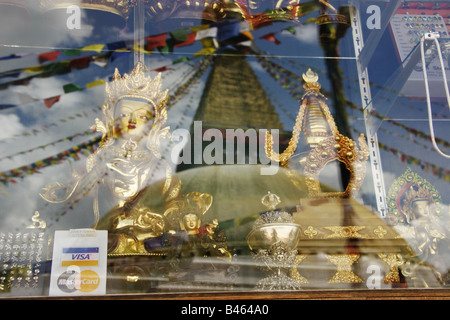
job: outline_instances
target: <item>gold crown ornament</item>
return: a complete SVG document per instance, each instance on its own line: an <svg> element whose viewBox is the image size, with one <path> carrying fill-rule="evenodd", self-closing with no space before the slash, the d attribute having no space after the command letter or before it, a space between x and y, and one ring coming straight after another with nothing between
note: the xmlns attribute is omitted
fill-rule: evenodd
<svg viewBox="0 0 450 320"><path fill-rule="evenodd" d="M390 223L394 225L409 223L414 217L412 214L414 202L424 201L429 203L430 207L437 216L441 216L442 212L441 211L442 202L440 194L434 186L428 181L414 172L408 167L403 174L394 181L387 193L386 200L388 207L387 217Z"/></svg>
<svg viewBox="0 0 450 320"><path fill-rule="evenodd" d="M405 197L405 202L410 202L412 203L416 201L426 201L433 202L433 199L430 190L425 186L423 187L419 186L415 188L411 186Z"/></svg>
<svg viewBox="0 0 450 320"><path fill-rule="evenodd" d="M310 197L347 197L359 191L366 174L366 164L369 154L368 146L362 133L358 139L360 148L357 147L357 143L351 139L340 134L329 109L325 101L326 97L320 92L321 87L318 75L310 69L303 75L305 93L301 99L301 103L293 130L292 137L287 148L280 154L273 152L273 139L269 132L266 133L266 154L273 161L280 162L282 166L286 166L296 151L300 140L300 136L303 132L310 149L306 157L301 158L299 162L303 166ZM344 163L350 174L350 180L344 192L322 192L320 186L319 175L327 164L335 160Z"/></svg>
<svg viewBox="0 0 450 320"><path fill-rule="evenodd" d="M233 0L219 0L219 2L224 8L225 14L226 12L227 17L232 18L237 18L245 20L249 15L248 9L242 4L239 3L239 1Z"/></svg>
<svg viewBox="0 0 450 320"><path fill-rule="evenodd" d="M152 178L150 174L154 163L162 158L159 151L160 139L168 137L170 128L165 125L167 118L167 110L164 103L169 90L161 91L161 76L160 72L154 79L144 73L148 70L143 63L139 62L129 74L120 75L119 71L116 69L111 82L106 84L105 93L105 103L103 107L103 119L95 119L96 124L90 128L102 133L100 145L86 160L86 176L79 176L75 171L71 185L65 186L58 182L50 184L41 190L40 195L50 203L62 203L73 197L83 197L92 190L94 197L93 208L96 227L100 217L98 197L98 184L102 183L110 188L112 194L118 201L120 208L129 203L131 209L134 200ZM115 132L116 122L114 116L115 109L122 110L118 103L127 100L126 108L135 107L153 113L154 118L150 119L147 115L143 116L144 120L139 124L134 123L135 129L140 129L136 135L121 136ZM171 168L167 166L163 193L166 198L176 194L176 179L172 179ZM139 214L144 214L148 223L153 224L156 216L144 210L141 213L138 209ZM141 221L131 221L139 227ZM142 101L147 104L142 107ZM121 225L127 224L123 221ZM143 141L145 145L139 142Z"/></svg>
<svg viewBox="0 0 450 320"><path fill-rule="evenodd" d="M162 84L161 79L161 72L153 79L144 75L148 70L143 63L139 62L129 74L125 74L121 77L119 70L116 68L111 82L106 84L105 92L107 100L114 105L121 100L127 98L135 98L144 100L152 104L157 109L161 108L167 96L167 90L161 91Z"/></svg>
<svg viewBox="0 0 450 320"><path fill-rule="evenodd" d="M317 17L316 22L316 23L320 25L327 24L343 24L348 25L348 21L345 15L338 13L338 10L327 1L329 0L319 0L319 2L322 6L322 8L323 14Z"/></svg>
<svg viewBox="0 0 450 320"><path fill-rule="evenodd" d="M55 10L59 10L68 8L69 6L76 5L82 9L89 10L95 10L113 14L122 17L124 20L128 19L130 6L127 0L41 0L40 4L44 11L49 12Z"/></svg>
<svg viewBox="0 0 450 320"><path fill-rule="evenodd" d="M430 189L426 186L415 186L411 185L405 195L403 202L403 211L407 219L408 223L417 218L416 213L414 209L415 203L418 202L425 203L427 207L434 207L433 198L431 194Z"/></svg>
<svg viewBox="0 0 450 320"><path fill-rule="evenodd" d="M193 20L191 19L200 20L211 21L215 22L225 17L223 6L220 1L214 0L149 0L143 4L148 8L147 13L151 20L156 21L162 21L168 19L184 19Z"/></svg>
<svg viewBox="0 0 450 320"><path fill-rule="evenodd" d="M118 102L125 99L145 101L152 106L154 113L155 121L154 126L162 127L167 120L167 111L165 102L168 94L168 90L162 90L161 72L153 79L145 74L148 70L142 62L138 62L132 71L128 74L121 76L117 67L110 83L106 83L105 88L105 98L106 102L103 106L103 122L97 119L94 128L103 133L103 140L111 136L114 128L114 110Z"/></svg>
<svg viewBox="0 0 450 320"><path fill-rule="evenodd" d="M321 94L320 93L321 86L319 82L318 83L319 78L317 73L313 72L311 69L307 69L309 70L301 76L305 82L306 83L302 86L305 90L305 95L307 94L314 93L317 95Z"/></svg>
<svg viewBox="0 0 450 320"><path fill-rule="evenodd" d="M271 160L280 162L282 166L286 166L289 160L297 149L302 130L305 134L307 139L316 136L320 136L322 140L330 136L336 135L338 131L333 118L325 101L326 97L320 92L321 86L318 80L318 75L310 69L303 75L304 84L303 87L305 92L301 99L301 103L293 130L292 137L286 150L280 154L273 152L272 148L273 140L271 135L267 131L266 138L266 153ZM317 140L312 145L317 145Z"/></svg>

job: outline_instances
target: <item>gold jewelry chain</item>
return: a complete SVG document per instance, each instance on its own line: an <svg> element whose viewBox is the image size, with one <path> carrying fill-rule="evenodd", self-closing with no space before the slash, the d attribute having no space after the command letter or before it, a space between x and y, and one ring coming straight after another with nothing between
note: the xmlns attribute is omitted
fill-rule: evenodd
<svg viewBox="0 0 450 320"><path fill-rule="evenodd" d="M272 161L281 162L281 166L285 166L288 160L290 159L297 148L298 142L299 142L302 125L303 119L305 113L304 111L306 107L305 102L303 102L299 109L299 110L293 130L293 134L289 142L288 146L282 154L279 154L273 151L273 138L269 131L266 132L266 141L265 148L266 154Z"/></svg>

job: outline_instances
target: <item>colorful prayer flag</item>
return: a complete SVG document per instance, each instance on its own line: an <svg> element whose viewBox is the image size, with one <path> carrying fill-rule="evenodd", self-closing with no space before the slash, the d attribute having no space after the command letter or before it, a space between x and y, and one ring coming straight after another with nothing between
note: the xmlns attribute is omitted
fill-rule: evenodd
<svg viewBox="0 0 450 320"><path fill-rule="evenodd" d="M170 70L172 70L166 66L163 66L163 67L155 69L152 70L158 72L162 72Z"/></svg>
<svg viewBox="0 0 450 320"><path fill-rule="evenodd" d="M43 53L38 55L38 60L40 64L41 64L47 61L55 61L61 52L62 51L52 51L54 52Z"/></svg>
<svg viewBox="0 0 450 320"><path fill-rule="evenodd" d="M56 96L54 97L49 98L45 99L44 98L44 102L47 108L51 108L54 104L60 100L60 96Z"/></svg>
<svg viewBox="0 0 450 320"><path fill-rule="evenodd" d="M146 38L146 45L145 49L150 51L155 49L159 47L165 47L166 45L167 33L162 34L153 36L150 36Z"/></svg>
<svg viewBox="0 0 450 320"><path fill-rule="evenodd" d="M2 73L1 77L7 77L18 78L20 76L21 72L22 71L14 71L10 72Z"/></svg>
<svg viewBox="0 0 450 320"><path fill-rule="evenodd" d="M111 56L111 52L107 52L107 53L100 54L92 57L92 61L91 62L102 68L105 68L108 64L109 60Z"/></svg>
<svg viewBox="0 0 450 320"><path fill-rule="evenodd" d="M0 110L2 110L10 108L16 107L16 105L12 104L0 104Z"/></svg>
<svg viewBox="0 0 450 320"><path fill-rule="evenodd" d="M103 49L105 46L105 44L93 44L95 45L90 45L85 47L80 50L85 51L94 51L98 53L100 53Z"/></svg>
<svg viewBox="0 0 450 320"><path fill-rule="evenodd" d="M190 31L196 33L200 31L205 30L210 28L210 25L208 24L202 24L197 26L191 27L189 29Z"/></svg>
<svg viewBox="0 0 450 320"><path fill-rule="evenodd" d="M182 57L182 58L177 59L173 61L173 64L175 64L183 62L188 62L189 60L190 59L186 57Z"/></svg>
<svg viewBox="0 0 450 320"><path fill-rule="evenodd" d="M69 64L68 68L71 69L73 68L78 69L86 68L88 66L91 59L91 57L89 56L85 56L87 57L78 58L71 60Z"/></svg>
<svg viewBox="0 0 450 320"><path fill-rule="evenodd" d="M38 73L42 72L46 70L47 66L33 66L35 67L24 68L23 71L29 73Z"/></svg>
<svg viewBox="0 0 450 320"><path fill-rule="evenodd" d="M83 88L81 86L73 84L67 84L63 86L63 89L65 94L73 92L82 90Z"/></svg>
<svg viewBox="0 0 450 320"><path fill-rule="evenodd" d="M282 31L287 31L292 34L294 35L296 34L296 30L295 27L291 26L290 26L286 28Z"/></svg>
<svg viewBox="0 0 450 320"><path fill-rule="evenodd" d="M203 29L205 30L200 30L196 32L196 40L201 40L205 38L217 37L218 29L217 27L212 27L214 28Z"/></svg>
<svg viewBox="0 0 450 320"><path fill-rule="evenodd" d="M187 29L181 29L183 30L179 30L171 31L170 34L173 40L174 38L175 42L183 42L187 41L188 37L189 30Z"/></svg>
<svg viewBox="0 0 450 320"><path fill-rule="evenodd" d="M211 48L204 48L199 51L193 55L195 56L193 57L196 57L204 55L209 55L214 53L217 49L215 48L209 47Z"/></svg>
<svg viewBox="0 0 450 320"><path fill-rule="evenodd" d="M219 26L217 36L221 42L222 41L223 41L239 35L240 29L240 23L238 22L234 22L236 23L231 23L223 24Z"/></svg>
<svg viewBox="0 0 450 320"><path fill-rule="evenodd" d="M163 47L158 47L159 52L164 53L168 53L173 52L174 44L174 40L172 39L170 39L166 41L166 45Z"/></svg>
<svg viewBox="0 0 450 320"><path fill-rule="evenodd" d="M113 52L111 56L111 60L112 62L120 58L127 57L130 53L130 51L115 51L117 52Z"/></svg>
<svg viewBox="0 0 450 320"><path fill-rule="evenodd" d="M113 51L115 51L121 49L126 49L127 47L127 45L125 41L118 41L118 42L107 44L107 46L108 50Z"/></svg>
<svg viewBox="0 0 450 320"><path fill-rule="evenodd" d="M239 33L248 39L248 40L252 40L254 39L252 33L249 31L244 31Z"/></svg>
<svg viewBox="0 0 450 320"><path fill-rule="evenodd" d="M87 84L86 85L87 88L91 88L96 86L105 84L105 81L103 79L99 79L99 80L94 81Z"/></svg>
<svg viewBox="0 0 450 320"><path fill-rule="evenodd" d="M153 54L153 51L149 51L142 47L137 44L133 46L133 51L147 54Z"/></svg>
<svg viewBox="0 0 450 320"><path fill-rule="evenodd" d="M186 41L175 43L174 47L180 47L190 45L194 43L196 38L196 34L194 33L189 33L188 35L187 33Z"/></svg>
<svg viewBox="0 0 450 320"><path fill-rule="evenodd" d="M12 54L8 56L0 57L0 60L5 60L16 59L21 58L21 56L14 54Z"/></svg>
<svg viewBox="0 0 450 320"><path fill-rule="evenodd" d="M265 39L264 40L273 42L278 45L280 44L280 41L277 39L276 38L274 33L270 33L268 34L267 34L261 37L261 39Z"/></svg>
<svg viewBox="0 0 450 320"><path fill-rule="evenodd" d="M79 56L81 54L81 50L79 49L66 49L68 50L63 50L63 54L67 56Z"/></svg>

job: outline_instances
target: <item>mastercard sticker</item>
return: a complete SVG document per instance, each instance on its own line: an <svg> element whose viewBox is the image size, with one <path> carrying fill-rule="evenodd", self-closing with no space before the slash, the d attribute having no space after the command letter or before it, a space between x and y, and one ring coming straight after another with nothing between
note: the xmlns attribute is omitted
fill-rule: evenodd
<svg viewBox="0 0 450 320"><path fill-rule="evenodd" d="M101 231L89 229L79 229L67 231L55 231L51 277L49 294L52 296L77 295L101 295L106 294L107 231Z"/></svg>

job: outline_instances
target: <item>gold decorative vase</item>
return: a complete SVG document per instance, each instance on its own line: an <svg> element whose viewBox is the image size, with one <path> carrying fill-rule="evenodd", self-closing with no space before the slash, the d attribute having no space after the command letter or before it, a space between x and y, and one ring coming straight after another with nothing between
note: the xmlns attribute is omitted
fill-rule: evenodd
<svg viewBox="0 0 450 320"><path fill-rule="evenodd" d="M297 254L297 246L301 230L300 225L294 223L292 216L287 212L275 210L271 210L262 214L255 222L252 229L247 237L247 242L252 253L254 259L261 268L270 272L269 276L258 281L256 285L256 290L297 290L301 289L300 284L289 276L288 272L294 264ZM276 196L269 193L269 197Z"/></svg>

